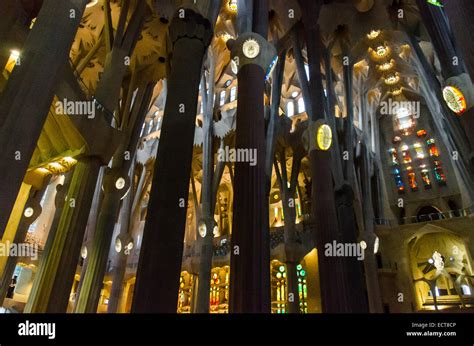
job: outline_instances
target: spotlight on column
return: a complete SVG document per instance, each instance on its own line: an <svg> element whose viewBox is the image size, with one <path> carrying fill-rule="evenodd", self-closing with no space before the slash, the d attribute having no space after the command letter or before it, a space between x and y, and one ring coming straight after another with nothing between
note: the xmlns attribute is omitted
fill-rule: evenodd
<svg viewBox="0 0 474 346"><path fill-rule="evenodd" d="M26 208L24 212L24 216L27 218L30 218L34 213L34 209L31 207L27 207L29 208Z"/></svg>
<svg viewBox="0 0 474 346"><path fill-rule="evenodd" d="M206 236L207 232L207 227L205 222L203 221L205 220L201 220L199 223L198 228L199 235L203 238Z"/></svg>
<svg viewBox="0 0 474 346"><path fill-rule="evenodd" d="M118 235L115 240L114 245L115 251L118 253L122 252L123 249L124 254L128 255L134 247L134 242L132 236L127 234L128 235Z"/></svg>
<svg viewBox="0 0 474 346"><path fill-rule="evenodd" d="M81 249L81 256L84 260L86 259L88 254L88 250L86 246L84 245Z"/></svg>

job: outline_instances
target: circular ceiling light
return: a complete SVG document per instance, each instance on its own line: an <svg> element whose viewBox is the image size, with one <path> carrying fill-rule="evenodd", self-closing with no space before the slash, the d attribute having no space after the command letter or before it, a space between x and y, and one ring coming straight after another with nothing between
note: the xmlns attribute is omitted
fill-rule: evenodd
<svg viewBox="0 0 474 346"><path fill-rule="evenodd" d="M257 57L260 53L260 46L258 42L254 39L249 39L244 42L243 47L243 52L244 56L250 59L253 59Z"/></svg>

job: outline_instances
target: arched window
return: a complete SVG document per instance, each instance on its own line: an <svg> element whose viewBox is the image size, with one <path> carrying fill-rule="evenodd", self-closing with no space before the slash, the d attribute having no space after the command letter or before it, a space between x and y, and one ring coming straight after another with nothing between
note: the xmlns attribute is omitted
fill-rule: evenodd
<svg viewBox="0 0 474 346"><path fill-rule="evenodd" d="M293 101L289 101L287 104L287 116L290 117L294 116L295 112L294 108L294 104Z"/></svg>
<svg viewBox="0 0 474 346"><path fill-rule="evenodd" d="M220 94L220 103L219 101L220 106L223 106L225 103L226 95L226 91L224 90L222 90Z"/></svg>
<svg viewBox="0 0 474 346"><path fill-rule="evenodd" d="M302 97L298 99L298 113L301 113L305 112L305 105L303 97Z"/></svg>
<svg viewBox="0 0 474 346"><path fill-rule="evenodd" d="M231 88L230 95L230 102L232 102L236 100L236 97L237 89L235 86Z"/></svg>

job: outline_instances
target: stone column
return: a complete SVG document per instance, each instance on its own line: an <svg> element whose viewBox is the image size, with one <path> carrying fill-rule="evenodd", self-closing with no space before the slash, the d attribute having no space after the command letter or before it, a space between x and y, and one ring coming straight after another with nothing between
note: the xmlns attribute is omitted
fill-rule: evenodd
<svg viewBox="0 0 474 346"><path fill-rule="evenodd" d="M230 298L229 311L235 313L245 312L264 313L270 313L270 254L267 210L269 201L267 196L265 162L265 135L264 102L263 104L266 71L276 53L275 48L269 44L265 38L256 33L241 34L238 40L232 43L232 54L234 61L238 62L238 90L236 136L236 150L252 153L257 162L235 162L233 216L231 246L230 289Z"/></svg>
<svg viewBox="0 0 474 346"><path fill-rule="evenodd" d="M168 80L168 92L154 174L146 222L144 230L132 307L132 312L161 312L176 313L183 247L184 234L189 186L198 95L203 57L212 37L211 25L208 20L192 10L179 10L169 27L172 49L171 69Z"/></svg>
<svg viewBox="0 0 474 346"><path fill-rule="evenodd" d="M0 97L0 146L2 150L0 157L0 179L2 183L0 187L0 210L4 211L0 216L0 236L3 235L6 224L25 173L27 169L50 108L62 67L68 59L71 46L88 0L65 0L58 2L54 0L45 0L34 26L27 39L22 53L21 64L15 68L4 91Z"/></svg>
<svg viewBox="0 0 474 346"><path fill-rule="evenodd" d="M70 292L73 282L86 225L94 193L95 184L102 161L97 158L85 158L79 160L74 169L63 207L61 207L61 192L57 197L57 213L61 213L56 228L54 222L44 250L28 301L25 308L25 312L66 312Z"/></svg>
<svg viewBox="0 0 474 346"><path fill-rule="evenodd" d="M350 312L350 305L347 299L350 286L346 281L346 277L344 261L339 257L327 256L325 252L326 244L342 243L342 237L338 225L331 169L331 152L317 149L316 142L317 120L324 120L324 94L322 85L320 39L317 21L322 4L322 0L299 0L303 16L303 23L305 27L308 61L310 74L309 89L311 99L304 102L311 102L311 118L308 127L309 149L308 147L311 168L312 186L311 199L312 197L311 211L316 224L314 237L318 253L318 258L320 273L322 312Z"/></svg>
<svg viewBox="0 0 474 346"><path fill-rule="evenodd" d="M454 85L461 90L466 99L467 105L467 111L459 115L463 127L470 144L470 167L472 172L474 172L474 87L472 83L474 63L474 58L469 55L472 51L472 41L468 36L469 28L472 27L472 20L468 15L474 13L473 3L464 1L460 5L460 1L456 1L456 5L450 4L446 9L451 22L447 20L447 17L443 8L431 5L423 0L417 0L418 5L422 19L429 34L434 48L440 61L442 74L445 80L445 85ZM455 45L458 38L461 43L460 47ZM456 29L453 33L452 28L453 22ZM463 56L463 52L468 54Z"/></svg>
<svg viewBox="0 0 474 346"><path fill-rule="evenodd" d="M18 246L24 242L29 226L40 216L42 209L40 202L42 194L39 190L31 194L29 199L26 204L16 233L12 243L10 245ZM9 285L11 282L14 271L18 261L18 256L8 256L7 260L0 283L0 307L6 297Z"/></svg>

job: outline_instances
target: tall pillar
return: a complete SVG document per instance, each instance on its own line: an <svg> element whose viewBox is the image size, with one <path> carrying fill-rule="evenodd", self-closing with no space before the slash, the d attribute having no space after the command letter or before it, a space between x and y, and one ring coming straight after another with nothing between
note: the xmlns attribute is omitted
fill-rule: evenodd
<svg viewBox="0 0 474 346"><path fill-rule="evenodd" d="M46 188L42 191L36 191L31 193L30 197L25 206L19 225L12 243L10 244L18 246L24 242L29 226L40 216L42 209L40 202L43 193L45 193ZM10 283L18 261L18 257L8 255L6 264L0 282L0 306L6 297Z"/></svg>
<svg viewBox="0 0 474 346"><path fill-rule="evenodd" d="M57 226L53 229L54 223L47 241L26 307L24 312L66 312L70 293L79 257L80 250L93 197L95 185L101 164L99 158L85 158L79 160L74 169L65 201L61 201L62 194L58 194L57 201L57 213L61 213ZM61 202L65 203L61 208Z"/></svg>
<svg viewBox="0 0 474 346"><path fill-rule="evenodd" d="M117 220L117 216L120 206L121 199L128 190L130 183L127 175L123 173L122 169L107 169L102 187L104 191L104 196L98 217L97 226L93 236L92 247L87 260L87 266L82 281L80 293L75 306L75 312L84 312L91 313L96 312L101 290L112 238L114 226Z"/></svg>
<svg viewBox="0 0 474 346"><path fill-rule="evenodd" d="M275 48L269 44L266 38L255 32L240 35L237 41L231 43L233 60L238 62L238 90L236 136L236 150L242 150L256 153L256 164L252 165L248 162L236 162L234 172L234 193L231 249L230 283L230 297L229 312L239 312L270 313L270 256L268 222L267 210L269 201L267 196L265 164L265 138L264 101L265 73L276 53ZM259 14L268 17L268 12Z"/></svg>
<svg viewBox="0 0 474 346"><path fill-rule="evenodd" d="M45 0L35 24L26 41L21 59L21 65L15 67L6 87L0 98L0 146L2 150L0 156L0 179L2 183L0 187L0 210L6 211L0 214L0 236L3 234L8 218L34 150L48 113L62 68L68 59L71 46L88 0L64 0L59 2L54 0Z"/></svg>
<svg viewBox="0 0 474 346"><path fill-rule="evenodd" d="M429 34L434 48L440 61L442 72L446 85L454 85L463 92L467 105L467 110L463 113L459 115L461 123L470 145L470 166L472 173L474 171L474 87L472 83L474 64L474 58L469 55L472 51L472 41L468 36L469 28L472 27L472 19L468 15L474 13L473 3L464 1L462 6L459 1L448 6L446 13L451 15L451 22L447 20L447 17L442 7L434 6L429 4L423 0L417 0L418 5L422 19ZM451 29L454 22L456 30L454 33ZM460 47L456 46L458 39L461 43ZM467 53L467 55L460 54Z"/></svg>
<svg viewBox="0 0 474 346"><path fill-rule="evenodd" d="M309 84L312 114L308 128L309 133L309 153L312 181L312 189L311 196L312 200L311 211L316 223L314 238L318 252L318 258L320 273L322 311L335 313L340 312L349 312L351 308L347 299L350 286L346 281L345 264L341 257L329 256L325 254L326 244L342 243L342 238L338 224L331 168L331 151L316 149L316 141L317 121L324 121L324 94L322 85L320 39L317 21L322 4L322 0L299 0L303 16L303 23L305 27L310 79Z"/></svg>
<svg viewBox="0 0 474 346"><path fill-rule="evenodd" d="M171 69L168 80L168 91L162 127L145 227L144 230L132 307L132 312L161 312L176 313L183 247L184 234L188 196L198 95L203 57L212 37L212 30L209 21L196 12L187 9L184 13L184 18L180 18L179 13L174 17L169 28L172 47Z"/></svg>

